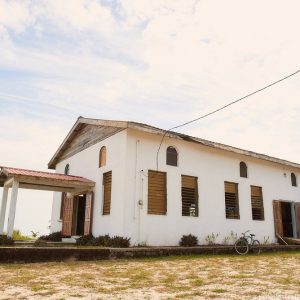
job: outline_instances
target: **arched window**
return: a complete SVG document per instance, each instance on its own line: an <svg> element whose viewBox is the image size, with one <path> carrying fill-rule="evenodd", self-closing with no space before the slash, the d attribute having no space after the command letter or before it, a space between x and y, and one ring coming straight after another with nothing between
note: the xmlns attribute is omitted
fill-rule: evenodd
<svg viewBox="0 0 300 300"><path fill-rule="evenodd" d="M65 175L69 175L70 167L68 163L65 167L64 175L65 173Z"/></svg>
<svg viewBox="0 0 300 300"><path fill-rule="evenodd" d="M99 154L99 168L105 166L106 164L106 147L104 146L102 147L101 148Z"/></svg>
<svg viewBox="0 0 300 300"><path fill-rule="evenodd" d="M247 167L246 163L242 161L241 163L240 161L240 177L248 178L246 177L248 177L247 174Z"/></svg>
<svg viewBox="0 0 300 300"><path fill-rule="evenodd" d="M297 182L296 175L293 173L291 173L291 180L292 186L296 186L295 187L297 186Z"/></svg>
<svg viewBox="0 0 300 300"><path fill-rule="evenodd" d="M167 149L166 156L166 164L169 165L173 166L177 166L178 156L177 150L173 146L169 146Z"/></svg>

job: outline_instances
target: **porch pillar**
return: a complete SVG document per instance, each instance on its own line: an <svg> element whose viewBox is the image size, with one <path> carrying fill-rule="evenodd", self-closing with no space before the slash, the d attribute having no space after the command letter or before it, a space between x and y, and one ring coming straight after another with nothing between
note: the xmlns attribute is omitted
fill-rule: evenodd
<svg viewBox="0 0 300 300"><path fill-rule="evenodd" d="M19 182L18 181L14 179L12 187L11 197L9 213L9 216L7 230L7 235L8 237L12 237L13 233L15 216L17 200L18 190L19 186Z"/></svg>
<svg viewBox="0 0 300 300"><path fill-rule="evenodd" d="M3 235L4 226L5 218L6 208L7 204L8 192L9 188L7 187L3 187L2 202L1 201L0 216L0 235Z"/></svg>

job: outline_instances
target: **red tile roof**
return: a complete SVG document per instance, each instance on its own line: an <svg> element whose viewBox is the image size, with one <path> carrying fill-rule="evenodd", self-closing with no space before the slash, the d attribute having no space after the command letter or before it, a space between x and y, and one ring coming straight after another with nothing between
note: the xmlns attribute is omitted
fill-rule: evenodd
<svg viewBox="0 0 300 300"><path fill-rule="evenodd" d="M74 182L75 181L85 183L94 183L94 182L90 180L83 177L77 176L67 175L58 173L54 173L39 171L23 169L7 167L0 167L1 169L1 173L3 173L7 175L7 176L16 175L22 176L37 177L41 178L57 180L70 181Z"/></svg>

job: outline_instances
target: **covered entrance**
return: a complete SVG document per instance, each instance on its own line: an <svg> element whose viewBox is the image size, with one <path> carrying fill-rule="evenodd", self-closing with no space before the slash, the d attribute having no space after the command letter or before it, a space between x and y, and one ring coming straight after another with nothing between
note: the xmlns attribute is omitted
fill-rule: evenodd
<svg viewBox="0 0 300 300"><path fill-rule="evenodd" d="M12 237L14 225L18 192L18 188L37 190L55 191L64 193L63 229L62 233L68 237L74 233L77 235L86 234L91 234L91 228L93 200L93 187L95 186L95 182L82 177L61 174L4 167L0 167L0 187L3 187L2 201L0 209L0 235L4 234L4 227L9 188L11 191L11 195L7 227L7 236Z"/></svg>
<svg viewBox="0 0 300 300"><path fill-rule="evenodd" d="M273 203L274 220L275 232L276 237L281 240L285 238L289 238L300 239L300 202L296 202L279 200L274 200Z"/></svg>

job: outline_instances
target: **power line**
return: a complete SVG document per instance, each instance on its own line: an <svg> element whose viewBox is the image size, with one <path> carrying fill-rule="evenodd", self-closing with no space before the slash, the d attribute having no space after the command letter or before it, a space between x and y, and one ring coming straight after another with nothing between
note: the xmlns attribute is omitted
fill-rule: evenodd
<svg viewBox="0 0 300 300"><path fill-rule="evenodd" d="M251 96L269 88L295 75L300 72L300 68L298 70L278 80L271 83L244 96L225 105L217 109L199 117L186 122L171 128L165 131L162 138L159 146L157 152L156 159L157 169L158 171L158 156L164 139L167 133L173 130L184 126L205 118L220 111L241 101Z"/></svg>

